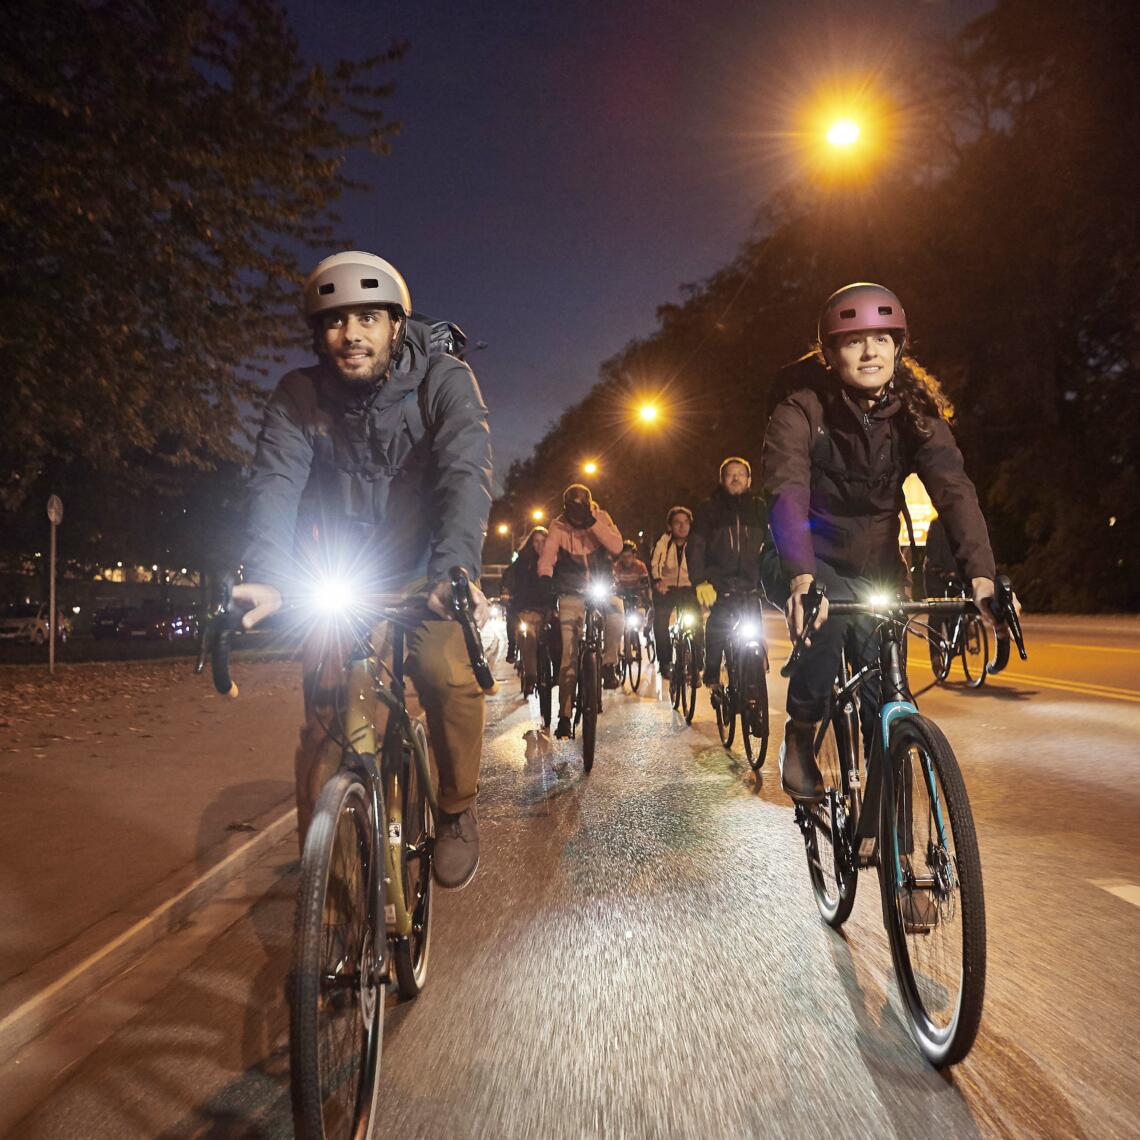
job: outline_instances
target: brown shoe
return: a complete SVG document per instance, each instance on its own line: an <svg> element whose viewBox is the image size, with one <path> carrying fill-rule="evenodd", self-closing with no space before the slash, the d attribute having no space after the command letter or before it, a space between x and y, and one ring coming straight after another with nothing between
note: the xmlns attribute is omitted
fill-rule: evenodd
<svg viewBox="0 0 1140 1140"><path fill-rule="evenodd" d="M931 932L939 923L939 910L938 903L931 890L918 887L899 889L899 903L905 931L910 934Z"/></svg>
<svg viewBox="0 0 1140 1140"><path fill-rule="evenodd" d="M785 727L785 739L780 750L780 763L782 787L787 795L795 801L818 802L825 798L823 779L814 755L814 740L819 728L819 723L803 722L789 718Z"/></svg>

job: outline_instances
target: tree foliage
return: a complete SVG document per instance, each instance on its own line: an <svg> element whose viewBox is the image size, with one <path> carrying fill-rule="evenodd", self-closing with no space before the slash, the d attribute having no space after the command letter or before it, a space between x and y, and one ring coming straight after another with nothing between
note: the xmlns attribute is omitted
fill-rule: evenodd
<svg viewBox="0 0 1140 1140"><path fill-rule="evenodd" d="M278 4L270 0L32 0L8 26L0 48L0 108L6 128L0 148L0 418L0 493L9 511L19 506L49 473L142 475L157 456L168 468L209 467L219 458L239 458L242 403L258 396L254 377L298 334L295 304L299 252L333 238L336 200L354 185L344 170L345 155L355 147L384 153L397 126L382 109L390 88L382 77L402 48L389 46L360 61L309 66Z"/></svg>
<svg viewBox="0 0 1140 1140"><path fill-rule="evenodd" d="M800 187L770 200L734 261L658 313L658 329L603 364L600 383L509 474L500 514L521 519L531 504L553 506L588 452L601 458L595 494L628 532L660 533L667 507L708 494L723 456L739 453L757 462L768 413L790 380L787 365L807 350L822 299L848 280L881 280L899 292L907 307L917 357L942 380L958 411L955 430L986 510L997 555L1030 605L1060 610L1140 607L1137 441L1140 437L1140 214L1135 207L1136 154L1140 154L1140 87L1135 83L1134 50L1140 39L1140 7L1125 0L1093 0L1079 7L1059 0L1002 0L951 43L938 69L927 62L909 93L943 129L929 131L928 151L862 186ZM666 416L656 437L631 426L631 403L639 391L663 390Z"/></svg>

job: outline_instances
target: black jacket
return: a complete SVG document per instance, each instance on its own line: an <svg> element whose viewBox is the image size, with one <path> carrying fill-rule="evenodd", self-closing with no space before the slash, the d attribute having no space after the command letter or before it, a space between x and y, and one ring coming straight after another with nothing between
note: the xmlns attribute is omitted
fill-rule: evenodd
<svg viewBox="0 0 1140 1140"><path fill-rule="evenodd" d="M455 357L431 350L428 325L409 320L404 350L388 381L361 397L346 390L333 370L322 364L287 373L268 402L249 479L249 538L244 557L246 581L265 581L291 593L318 571L330 569L361 575L374 588L395 590L444 578L452 565L461 565L478 576L490 502L491 456L488 413L471 369Z"/></svg>
<svg viewBox="0 0 1140 1140"><path fill-rule="evenodd" d="M537 571L538 557L533 548L529 546L503 571L501 588L510 592L510 607L512 611L543 611L553 605L554 596L551 578L540 578Z"/></svg>
<svg viewBox="0 0 1140 1140"><path fill-rule="evenodd" d="M763 501L748 493L737 496L731 495L719 484L710 498L696 509L688 553L689 577L694 584L710 581L719 594L756 589L760 581L759 557L767 532L767 512Z"/></svg>
<svg viewBox="0 0 1140 1140"><path fill-rule="evenodd" d="M842 573L895 579L902 571L899 547L899 513L904 502L903 481L909 473L917 471L948 531L955 556L969 577L994 577L994 558L974 487L965 473L962 456L945 420L929 417L925 422L931 434L923 439L908 425L900 400L893 395L866 414L829 374L795 390L775 408L767 427L762 456L762 484L770 506L772 530L786 576L814 573L818 558Z"/></svg>

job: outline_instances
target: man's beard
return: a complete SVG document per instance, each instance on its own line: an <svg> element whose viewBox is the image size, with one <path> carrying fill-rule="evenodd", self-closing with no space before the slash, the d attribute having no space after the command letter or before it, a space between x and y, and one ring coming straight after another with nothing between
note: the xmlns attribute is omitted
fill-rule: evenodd
<svg viewBox="0 0 1140 1140"><path fill-rule="evenodd" d="M335 356L329 358L329 363L343 384L348 387L361 389L374 387L385 378L389 371L392 355L391 345L382 350L371 355L366 369L347 372L342 368L340 360Z"/></svg>

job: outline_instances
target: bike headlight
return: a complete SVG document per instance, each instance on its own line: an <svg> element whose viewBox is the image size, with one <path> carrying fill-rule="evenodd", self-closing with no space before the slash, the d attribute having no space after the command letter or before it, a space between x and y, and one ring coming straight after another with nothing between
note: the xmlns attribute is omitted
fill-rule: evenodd
<svg viewBox="0 0 1140 1140"><path fill-rule="evenodd" d="M313 601L316 609L325 615L334 616L347 614L359 600L354 585L345 579L332 578L321 581L314 592Z"/></svg>
<svg viewBox="0 0 1140 1140"><path fill-rule="evenodd" d="M602 583L594 583L588 587L587 592L590 598L595 601L603 601L609 596L610 591L606 585Z"/></svg>
<svg viewBox="0 0 1140 1140"><path fill-rule="evenodd" d="M492 603L490 607L490 616L491 620L499 620L503 618L504 614L502 606L498 603Z"/></svg>
<svg viewBox="0 0 1140 1140"><path fill-rule="evenodd" d="M890 600L885 594L877 593L869 596L867 600L869 605L877 609L882 609L888 606Z"/></svg>
<svg viewBox="0 0 1140 1140"><path fill-rule="evenodd" d="M640 614L635 613L628 615L626 623L628 627L633 629L640 628L642 621Z"/></svg>
<svg viewBox="0 0 1140 1140"><path fill-rule="evenodd" d="M691 628L694 623L694 616L690 613L685 613L682 618L683 625L687 628Z"/></svg>
<svg viewBox="0 0 1140 1140"><path fill-rule="evenodd" d="M743 638L747 640L753 640L758 638L760 633L759 626L753 622L744 622L740 627L740 633Z"/></svg>
<svg viewBox="0 0 1140 1140"><path fill-rule="evenodd" d="M518 624L518 633L523 634L527 632L528 627L526 621L520 621Z"/></svg>

